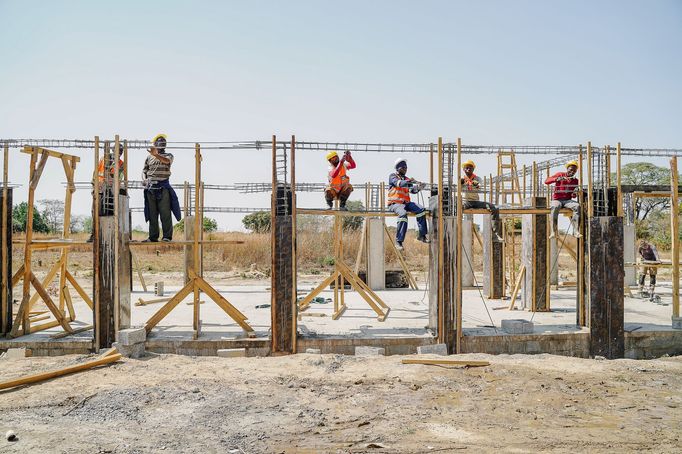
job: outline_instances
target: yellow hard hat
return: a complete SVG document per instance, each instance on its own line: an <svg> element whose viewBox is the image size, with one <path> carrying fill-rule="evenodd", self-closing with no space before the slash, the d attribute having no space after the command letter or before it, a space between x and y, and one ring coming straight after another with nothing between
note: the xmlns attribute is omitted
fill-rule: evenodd
<svg viewBox="0 0 682 454"><path fill-rule="evenodd" d="M571 166L575 166L577 169L578 165L578 162L576 160L572 160L568 162L565 165L567 169Z"/></svg>
<svg viewBox="0 0 682 454"><path fill-rule="evenodd" d="M162 138L167 141L167 136L164 134L158 134L152 139L152 143L155 143L158 139Z"/></svg>
<svg viewBox="0 0 682 454"><path fill-rule="evenodd" d="M338 157L338 155L337 151L330 151L326 156L326 160L328 160L328 161L334 157Z"/></svg>
<svg viewBox="0 0 682 454"><path fill-rule="evenodd" d="M462 168L464 169L466 167L470 166L474 168L475 170L476 166L475 163L471 160L469 160L462 163Z"/></svg>

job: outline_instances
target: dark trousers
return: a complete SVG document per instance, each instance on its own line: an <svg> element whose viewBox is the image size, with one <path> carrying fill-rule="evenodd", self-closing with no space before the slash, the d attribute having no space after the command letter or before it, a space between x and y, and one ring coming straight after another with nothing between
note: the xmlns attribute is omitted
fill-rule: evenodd
<svg viewBox="0 0 682 454"><path fill-rule="evenodd" d="M487 209L491 214L492 221L491 223L493 232L495 232L498 236L502 236L500 221L500 217L498 208L493 204L484 201L468 200L464 200L462 205L464 209L481 209L479 208Z"/></svg>
<svg viewBox="0 0 682 454"><path fill-rule="evenodd" d="M159 236L159 218L160 216L163 232L163 238L171 240L173 232L172 214L171 207L170 194L167 188L161 189L153 189L146 191L147 202L149 209L149 239L153 241L158 240Z"/></svg>

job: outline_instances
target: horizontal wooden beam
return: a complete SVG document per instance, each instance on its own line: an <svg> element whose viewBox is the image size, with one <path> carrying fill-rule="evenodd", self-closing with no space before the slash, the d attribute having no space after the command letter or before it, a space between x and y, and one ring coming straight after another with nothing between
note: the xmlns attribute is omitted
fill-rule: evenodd
<svg viewBox="0 0 682 454"><path fill-rule="evenodd" d="M32 154L37 153L39 154L46 151L50 157L70 159L76 162L80 162L80 157L73 155L66 154L51 150L40 147L29 146L25 146L22 151L23 153Z"/></svg>
<svg viewBox="0 0 682 454"><path fill-rule="evenodd" d="M179 241L163 242L150 242L132 241L128 242L128 246L137 247L150 247L171 246L175 246L194 245L196 241L190 240L177 240ZM201 240L196 242L203 245L206 244L244 244L246 241L236 240Z"/></svg>

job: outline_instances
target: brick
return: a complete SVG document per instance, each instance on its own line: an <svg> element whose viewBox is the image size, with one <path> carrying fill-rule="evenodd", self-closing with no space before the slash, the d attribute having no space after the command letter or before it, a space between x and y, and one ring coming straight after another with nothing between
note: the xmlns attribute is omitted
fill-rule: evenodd
<svg viewBox="0 0 682 454"><path fill-rule="evenodd" d="M355 346L355 356L381 356L385 355L385 349L380 347L362 346Z"/></svg>
<svg viewBox="0 0 682 454"><path fill-rule="evenodd" d="M119 330L118 335L118 343L124 346L131 346L135 344L142 343L146 342L146 332L145 328L133 328L127 329Z"/></svg>
<svg viewBox="0 0 682 454"><path fill-rule="evenodd" d="M246 349L244 348L235 348L231 349L218 349L217 352L217 356L220 357L227 358L242 357L246 357Z"/></svg>
<svg viewBox="0 0 682 454"><path fill-rule="evenodd" d="M22 348L12 348L8 349L6 353L3 356L3 358L8 359L19 359L24 358L28 356L32 356L26 351L28 350L24 347L20 347Z"/></svg>
<svg viewBox="0 0 682 454"><path fill-rule="evenodd" d="M417 347L417 354L432 354L444 356L448 355L447 345L443 343L443 344L422 345Z"/></svg>
<svg viewBox="0 0 682 454"><path fill-rule="evenodd" d="M123 345L119 342L115 342L111 345L116 348L120 354L125 357L132 358L139 358L144 356L145 350L145 343L138 343L131 345Z"/></svg>
<svg viewBox="0 0 682 454"><path fill-rule="evenodd" d="M501 327L504 332L508 334L529 334L533 333L533 323L530 321L522 319L511 319L507 320L502 320Z"/></svg>
<svg viewBox="0 0 682 454"><path fill-rule="evenodd" d="M305 352L305 353L310 354L321 354L321 349L315 348L307 348Z"/></svg>

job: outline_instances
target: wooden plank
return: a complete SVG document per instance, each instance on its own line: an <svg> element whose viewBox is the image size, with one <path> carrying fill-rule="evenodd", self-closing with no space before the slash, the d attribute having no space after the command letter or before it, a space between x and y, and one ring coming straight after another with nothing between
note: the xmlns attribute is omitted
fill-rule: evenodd
<svg viewBox="0 0 682 454"><path fill-rule="evenodd" d="M201 245L207 244L214 245L224 245L228 244L231 245L244 244L246 241L238 240L200 240L196 241L190 240L174 240L170 242L152 242L130 241L126 244L131 247L154 247L158 248L175 247L190 245L197 243Z"/></svg>
<svg viewBox="0 0 682 454"><path fill-rule="evenodd" d="M456 365L470 367L481 367L490 366L490 362L486 361L462 360L440 359L423 359L402 359L402 364L436 365L446 366L449 365Z"/></svg>
<svg viewBox="0 0 682 454"><path fill-rule="evenodd" d="M88 331L93 329L93 325L86 325L88 326L80 327L75 329L71 332L63 332L51 335L50 338L53 339L59 339L67 337L74 334L77 334Z"/></svg>
<svg viewBox="0 0 682 454"><path fill-rule="evenodd" d="M32 285L35 289L40 295L44 302L47 307L56 319L64 329L65 331L70 332L72 331L72 328L70 327L68 319L64 317L64 315L54 303L49 295L32 272L31 271L30 280Z"/></svg>
<svg viewBox="0 0 682 454"><path fill-rule="evenodd" d="M29 188L35 190L38 184L41 177L46 164L49 157L48 153L44 152L41 155L40 160L37 166L32 174L29 184Z"/></svg>
<svg viewBox="0 0 682 454"><path fill-rule="evenodd" d="M20 267L12 277L11 282L11 286L13 287L17 285L19 281L23 280L24 274L24 266L23 263Z"/></svg>
<svg viewBox="0 0 682 454"><path fill-rule="evenodd" d="M522 265L518 273L517 277L511 296L510 304L508 309L513 310L515 306L516 298L522 282L525 276L526 268Z"/></svg>
<svg viewBox="0 0 682 454"><path fill-rule="evenodd" d="M40 284L44 287L48 287L60 269L62 264L64 260L63 254L58 260L58 261L54 263ZM40 296L37 292L30 298L29 303L29 310L35 303Z"/></svg>
<svg viewBox="0 0 682 454"><path fill-rule="evenodd" d="M36 383L58 377L91 369L95 367L112 363L122 359L122 354L115 354L72 366L52 371L40 373L6 381L0 382L0 390L9 389L14 387Z"/></svg>
<svg viewBox="0 0 682 454"><path fill-rule="evenodd" d="M193 291L194 284L194 280L192 280L181 289L162 307L146 322L145 327L146 332L148 333L186 297Z"/></svg>
<svg viewBox="0 0 682 454"><path fill-rule="evenodd" d="M672 255L671 259L672 265L672 305L673 312L672 316L677 319L680 315L679 290L680 270L679 266L680 256L679 233L679 196L674 190L671 197L671 227ZM678 187L678 172L677 157L673 156L670 162L671 172L671 188Z"/></svg>
<svg viewBox="0 0 682 454"><path fill-rule="evenodd" d="M463 212L462 199L462 180L459 175L462 162L462 155L461 138L457 137L457 164L456 168L457 192L456 229L456 267L455 272L456 276L455 291L455 329L456 333L455 344L455 353L461 353L461 340L463 336L462 329L462 256L463 252L462 229Z"/></svg>
<svg viewBox="0 0 682 454"><path fill-rule="evenodd" d="M332 283L338 276L338 272L334 271L312 291L302 300L298 304L300 312L306 310L313 298L314 298Z"/></svg>
<svg viewBox="0 0 682 454"><path fill-rule="evenodd" d="M49 156L61 159L64 157L68 159L73 160L76 162L80 162L80 157L76 156L77 155L72 155L51 150L40 147L29 146L25 146L21 151L28 154L33 154L46 152Z"/></svg>
<svg viewBox="0 0 682 454"><path fill-rule="evenodd" d="M65 273L68 280L79 295L90 308L94 309L93 301L91 299L84 290L79 284L71 273L66 269Z"/></svg>
<svg viewBox="0 0 682 454"><path fill-rule="evenodd" d="M8 185L8 170L9 148L8 143L5 143L3 154L3 176L2 181L3 185L2 194L2 224L0 246L2 250L0 259L1 263L0 300L0 334L6 334L10 327L12 322L12 285L10 281L11 270L12 236L12 229L8 227L8 218L11 208L10 193Z"/></svg>
<svg viewBox="0 0 682 454"><path fill-rule="evenodd" d="M254 332L253 328L246 322L246 317L226 299L205 281L201 277L197 277L194 281L201 289L205 293L229 316L240 326L247 332Z"/></svg>
<svg viewBox="0 0 682 454"><path fill-rule="evenodd" d="M137 271L138 277L142 286L144 292L147 292L147 287L136 255L131 251L130 251L133 262Z"/></svg>

